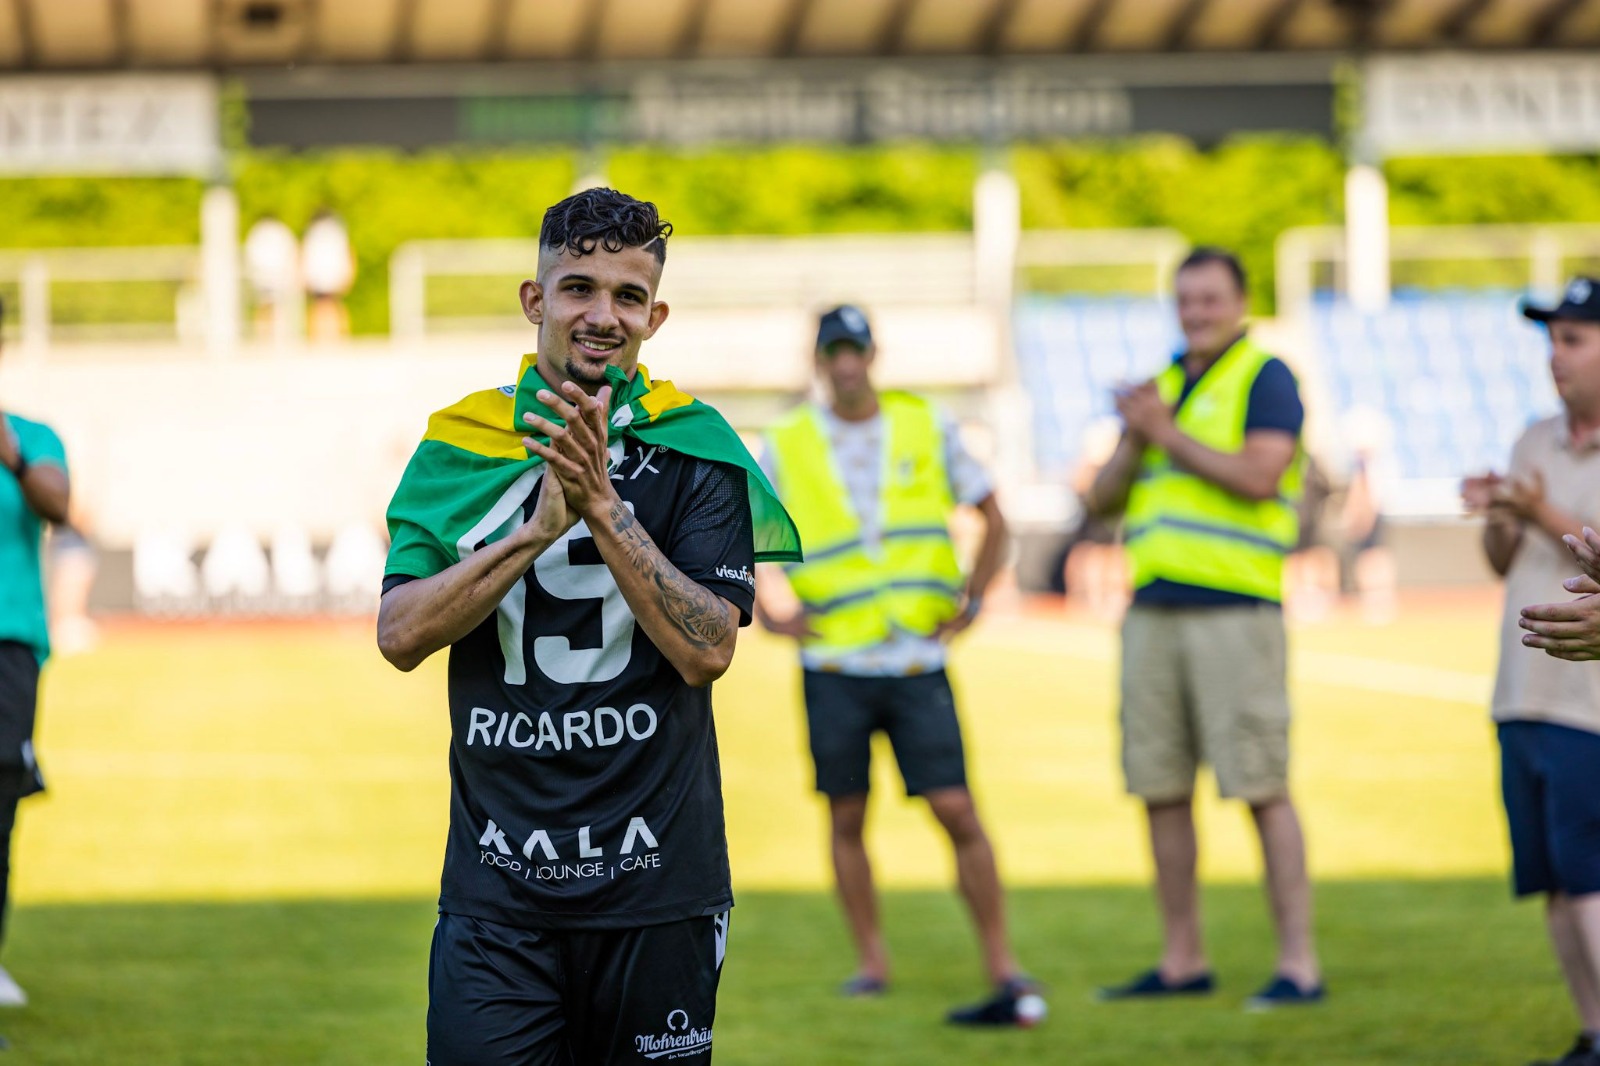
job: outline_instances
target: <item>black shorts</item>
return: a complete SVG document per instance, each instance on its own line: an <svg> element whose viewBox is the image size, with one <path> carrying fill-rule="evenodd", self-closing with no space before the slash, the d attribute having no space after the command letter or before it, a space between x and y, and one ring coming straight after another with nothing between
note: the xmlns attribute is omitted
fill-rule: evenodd
<svg viewBox="0 0 1600 1066"><path fill-rule="evenodd" d="M834 798L865 793L870 789L871 736L878 731L887 732L909 796L922 795L937 789L966 786L964 747L951 689L945 670L908 677L861 677L806 669L804 673L804 693L817 790Z"/></svg>
<svg viewBox="0 0 1600 1066"><path fill-rule="evenodd" d="M1502 755L1502 789L1512 844L1514 892L1519 896L1557 891L1574 896L1600 892L1600 787L1600 734L1548 722L1509 721L1498 726Z"/></svg>
<svg viewBox="0 0 1600 1066"><path fill-rule="evenodd" d="M0 641L0 797L18 798L42 791L44 784L35 756L32 741L35 723L40 673L40 666L34 649L28 645L13 641Z"/></svg>
<svg viewBox="0 0 1600 1066"><path fill-rule="evenodd" d="M1385 547L1387 542L1387 530L1385 521L1382 515L1378 515L1366 535L1353 545L1351 549L1353 554L1357 555L1373 550Z"/></svg>
<svg viewBox="0 0 1600 1066"><path fill-rule="evenodd" d="M620 930L578 931L533 931L454 914L441 914L435 929L430 957L427 1066L593 1066L618 1063L671 1062L678 1066L710 1064L717 989L730 918L725 914Z"/></svg>

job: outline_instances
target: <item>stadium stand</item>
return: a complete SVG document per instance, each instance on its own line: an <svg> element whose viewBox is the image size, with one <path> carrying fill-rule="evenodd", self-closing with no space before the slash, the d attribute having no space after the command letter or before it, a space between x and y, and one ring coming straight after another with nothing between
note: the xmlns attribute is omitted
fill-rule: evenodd
<svg viewBox="0 0 1600 1066"><path fill-rule="evenodd" d="M1470 471L1503 466L1514 439L1531 420L1556 408L1557 401L1545 362L1546 344L1542 332L1517 314L1517 294L1497 291L1398 293L1386 310L1363 314L1341 299L1319 298L1312 309L1312 340L1335 417L1363 409L1380 412L1393 428L1393 445L1399 478L1406 481L1456 479Z"/></svg>
<svg viewBox="0 0 1600 1066"><path fill-rule="evenodd" d="M1013 340L1018 369L1023 381L1033 383L1033 436L1036 466L1041 479L1065 480L1076 463L1084 436L1093 423L1113 413L1111 389L1119 383L1141 381L1153 375L1178 348L1179 338L1169 301L1136 297L1092 298L1030 296L1019 299L1014 313Z"/></svg>

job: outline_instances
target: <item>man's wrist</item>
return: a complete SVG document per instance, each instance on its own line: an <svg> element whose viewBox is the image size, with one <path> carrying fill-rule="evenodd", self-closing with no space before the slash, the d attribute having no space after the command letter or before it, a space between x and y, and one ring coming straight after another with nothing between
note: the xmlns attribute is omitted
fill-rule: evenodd
<svg viewBox="0 0 1600 1066"><path fill-rule="evenodd" d="M509 547L512 559L516 561L516 565L531 565L534 560L552 545L559 536L553 537L543 531L535 529L531 522L518 527L501 542Z"/></svg>
<svg viewBox="0 0 1600 1066"><path fill-rule="evenodd" d="M1170 451L1178 433L1175 421L1166 420L1151 428L1146 438L1159 449Z"/></svg>
<svg viewBox="0 0 1600 1066"><path fill-rule="evenodd" d="M626 508L626 505L612 487L608 484L606 492L598 496L586 506L578 509L579 513L593 532L598 524L608 524L618 508Z"/></svg>

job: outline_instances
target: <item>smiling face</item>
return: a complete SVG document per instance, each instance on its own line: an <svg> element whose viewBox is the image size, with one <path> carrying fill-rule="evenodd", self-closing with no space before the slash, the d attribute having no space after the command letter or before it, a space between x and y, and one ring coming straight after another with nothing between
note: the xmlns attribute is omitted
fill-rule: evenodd
<svg viewBox="0 0 1600 1066"><path fill-rule="evenodd" d="M614 366L632 378L643 342L653 336L668 315L668 305L653 300L663 264L645 247L624 247L615 253L599 246L586 255L574 255L568 248L542 248L538 281L523 281L520 294L526 318L539 327L538 368L553 388L570 379L592 395L603 385L606 366Z"/></svg>
<svg viewBox="0 0 1600 1066"><path fill-rule="evenodd" d="M1232 273L1223 262L1211 260L1184 267L1176 276L1175 286L1180 323L1189 351L1201 355L1219 355L1240 333L1247 308L1247 296Z"/></svg>

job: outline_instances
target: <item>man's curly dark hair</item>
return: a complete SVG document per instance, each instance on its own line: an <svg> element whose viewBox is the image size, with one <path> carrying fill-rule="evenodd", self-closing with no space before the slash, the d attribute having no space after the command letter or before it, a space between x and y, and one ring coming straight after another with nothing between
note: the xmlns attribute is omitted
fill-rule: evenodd
<svg viewBox="0 0 1600 1066"><path fill-rule="evenodd" d="M637 200L611 188L591 188L575 194L549 208L543 218L539 243L547 249L567 251L576 256L590 255L598 248L614 253L628 247L645 247L664 265L667 240L673 229L671 223L661 219L654 203Z"/></svg>

